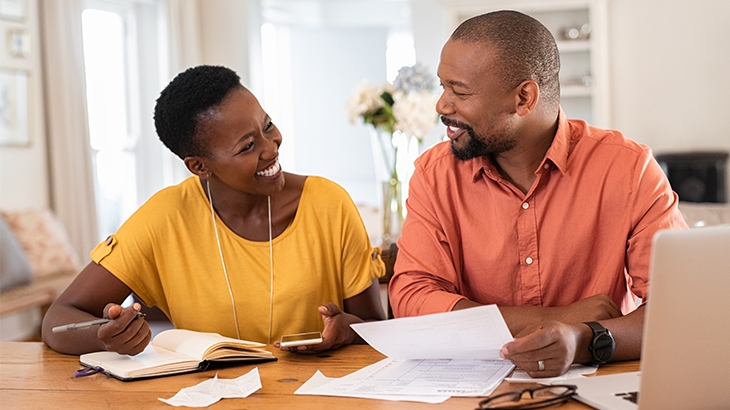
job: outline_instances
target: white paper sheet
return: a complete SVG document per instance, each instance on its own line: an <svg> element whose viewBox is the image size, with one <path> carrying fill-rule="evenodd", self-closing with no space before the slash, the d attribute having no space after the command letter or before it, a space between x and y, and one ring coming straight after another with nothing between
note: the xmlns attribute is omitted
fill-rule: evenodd
<svg viewBox="0 0 730 410"><path fill-rule="evenodd" d="M258 368L254 368L253 370L235 379L218 379L217 374L211 379L206 380L194 386L182 389L170 399L158 399L172 406L199 407L208 407L223 398L245 398L262 387Z"/></svg>
<svg viewBox="0 0 730 410"><path fill-rule="evenodd" d="M491 359L500 360L499 351L505 343L514 340L499 310L495 304L467 309L422 316L354 324L350 325L360 336L374 348L390 358L407 359Z"/></svg>
<svg viewBox="0 0 730 410"><path fill-rule="evenodd" d="M501 314L495 304L457 311L423 316L357 324L351 325L356 332L374 348L389 357L342 378L324 381L319 378L307 382L295 394L310 394L428 402L443 401L445 396L485 396L491 394L505 377L514 367L512 363L499 357L500 347L513 339Z"/></svg>
<svg viewBox="0 0 730 410"><path fill-rule="evenodd" d="M387 395L419 397L434 396L485 396L491 394L514 366L509 362L501 360L467 359L397 359L388 358L342 378L334 379L324 385L310 390L308 394L318 394L350 397L363 394L380 398Z"/></svg>

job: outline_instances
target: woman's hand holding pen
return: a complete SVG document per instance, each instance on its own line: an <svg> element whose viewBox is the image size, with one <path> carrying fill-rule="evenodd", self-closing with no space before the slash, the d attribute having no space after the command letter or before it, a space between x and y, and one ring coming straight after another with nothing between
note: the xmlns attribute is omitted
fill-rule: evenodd
<svg viewBox="0 0 730 410"><path fill-rule="evenodd" d="M100 326L97 332L97 336L101 342L105 345L106 350L116 352L122 354L135 355L141 353L149 343L151 339L151 333L148 322L142 318L137 316L142 306L138 303L134 303L130 308L124 309L121 305L110 303L104 307L104 318L113 319L109 322Z"/></svg>

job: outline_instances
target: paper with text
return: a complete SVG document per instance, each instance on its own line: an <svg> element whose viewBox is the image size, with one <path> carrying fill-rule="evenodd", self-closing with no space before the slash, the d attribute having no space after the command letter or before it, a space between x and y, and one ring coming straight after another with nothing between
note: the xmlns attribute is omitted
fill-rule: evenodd
<svg viewBox="0 0 730 410"><path fill-rule="evenodd" d="M349 392L344 392L341 396L383 400L396 401L410 401L434 404L441 403L447 400L451 396L435 396L431 395L415 396L394 395L376 394ZM320 395L317 391L318 388L324 386L333 381L339 379L325 377L319 370L298 389L294 393L298 395ZM327 395L338 395L336 394L324 394Z"/></svg>
<svg viewBox="0 0 730 410"><path fill-rule="evenodd" d="M514 367L512 363L499 357L500 347L513 339L498 307L491 305L457 311L423 316L357 324L351 325L354 330L374 348L389 357L339 379L325 379L316 375L294 393L380 399L385 400L403 400L433 403L442 401L451 396L487 396L493 392Z"/></svg>
<svg viewBox="0 0 730 410"><path fill-rule="evenodd" d="M315 394L337 396L383 398L389 396L401 396L401 400L425 401L424 397L432 400L436 397L467 396L486 396L492 393L499 384L514 367L510 362L502 360L467 359L397 359L388 358L342 378L332 380L323 386L311 390L306 394Z"/></svg>
<svg viewBox="0 0 730 410"><path fill-rule="evenodd" d="M351 326L362 338L374 348L390 358L405 359L488 359L501 360L499 352L504 344L513 340L512 336L497 306L492 304L478 307L443 313L381 321L352 324Z"/></svg>

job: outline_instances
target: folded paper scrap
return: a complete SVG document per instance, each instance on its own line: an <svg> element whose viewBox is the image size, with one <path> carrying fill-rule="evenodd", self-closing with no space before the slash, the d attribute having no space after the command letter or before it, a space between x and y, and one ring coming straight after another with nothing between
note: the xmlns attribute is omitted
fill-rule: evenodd
<svg viewBox="0 0 730 410"><path fill-rule="evenodd" d="M223 398L245 398L262 387L258 368L255 368L245 374L235 379L219 379L217 373L213 379L206 380L194 386L182 389L170 399L158 398L162 401L170 405L178 407L207 407L217 402Z"/></svg>
<svg viewBox="0 0 730 410"><path fill-rule="evenodd" d="M513 339L498 308L494 304L464 310L421 316L355 324L350 326L371 346L389 357L342 378L330 379L318 372L294 394L301 394L337 396L439 403L453 396L477 397L490 395L515 366L511 363L499 357L500 347Z"/></svg>

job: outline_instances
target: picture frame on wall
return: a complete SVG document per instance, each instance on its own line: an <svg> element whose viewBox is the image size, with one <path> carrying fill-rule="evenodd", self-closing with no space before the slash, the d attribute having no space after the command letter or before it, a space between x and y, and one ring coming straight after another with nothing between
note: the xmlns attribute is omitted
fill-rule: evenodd
<svg viewBox="0 0 730 410"><path fill-rule="evenodd" d="M30 35L26 29L18 28L11 29L8 29L6 33L7 42L7 50L9 55L16 58L28 58L30 55Z"/></svg>
<svg viewBox="0 0 730 410"><path fill-rule="evenodd" d="M7 147L15 146L20 147L26 147L30 146L30 136L29 123L30 119L29 110L29 71L12 69L0 68L0 146Z"/></svg>
<svg viewBox="0 0 730 410"><path fill-rule="evenodd" d="M12 20L21 21L25 19L26 15L26 0L0 0L0 19Z"/></svg>

